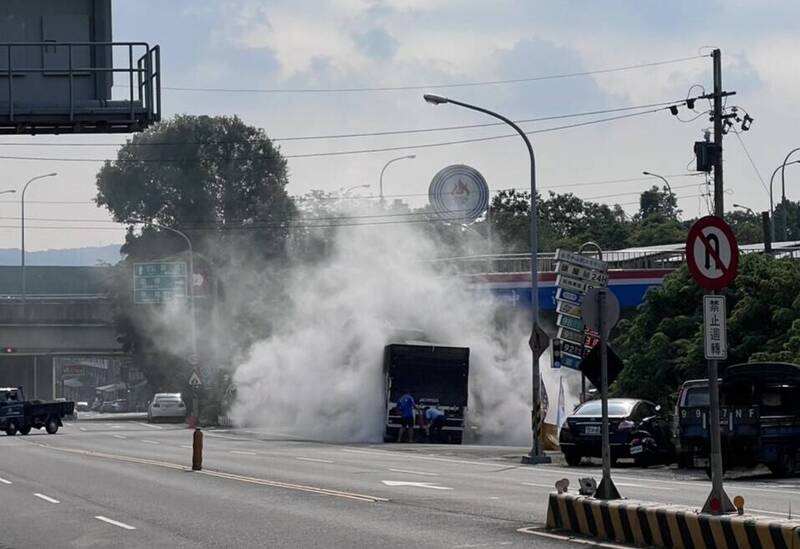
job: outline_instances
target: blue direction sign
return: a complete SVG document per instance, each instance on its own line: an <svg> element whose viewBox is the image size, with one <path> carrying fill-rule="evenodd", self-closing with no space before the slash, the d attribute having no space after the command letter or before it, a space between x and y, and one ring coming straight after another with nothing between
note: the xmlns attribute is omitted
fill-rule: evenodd
<svg viewBox="0 0 800 549"><path fill-rule="evenodd" d="M152 262L150 263L135 263L133 269L134 304L156 304L186 299L188 284L188 271L186 262Z"/></svg>

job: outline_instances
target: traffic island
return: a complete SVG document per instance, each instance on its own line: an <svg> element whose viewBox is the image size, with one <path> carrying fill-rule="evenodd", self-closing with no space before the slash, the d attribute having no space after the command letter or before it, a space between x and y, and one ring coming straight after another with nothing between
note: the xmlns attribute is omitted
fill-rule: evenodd
<svg viewBox="0 0 800 549"><path fill-rule="evenodd" d="M603 540L646 546L667 548L766 549L800 549L800 520L779 520L751 515L724 515L718 516L700 513L697 509L682 506L622 499L618 500L600 500L593 497L564 493L551 493L548 500L547 529L567 531Z"/></svg>

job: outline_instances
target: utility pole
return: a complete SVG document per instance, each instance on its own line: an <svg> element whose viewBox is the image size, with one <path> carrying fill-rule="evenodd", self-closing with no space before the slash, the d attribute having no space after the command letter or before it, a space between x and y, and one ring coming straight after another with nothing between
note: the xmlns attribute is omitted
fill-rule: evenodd
<svg viewBox="0 0 800 549"><path fill-rule="evenodd" d="M714 90L713 94L714 128L714 140L716 148L714 167L714 213L717 217L724 218L723 167L723 156L722 152L723 142L723 100L722 85L721 52L718 48L712 51L713 67L713 82Z"/></svg>

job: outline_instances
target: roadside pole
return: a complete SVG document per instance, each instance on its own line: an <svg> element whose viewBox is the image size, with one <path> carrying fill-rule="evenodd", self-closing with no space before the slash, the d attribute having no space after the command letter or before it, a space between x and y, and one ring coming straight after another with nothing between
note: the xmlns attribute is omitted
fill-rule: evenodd
<svg viewBox="0 0 800 549"><path fill-rule="evenodd" d="M699 285L709 291L703 298L705 356L708 361L709 405L709 464L712 482L712 488L703 508L703 512L716 515L735 512L735 507L725 492L723 485L723 464L721 444L719 384L718 361L727 359L726 322L724 296L718 296L717 291L727 287L735 277L738 267L738 244L731 228L720 216L701 217L691 228L686 243L686 255L689 271Z"/></svg>
<svg viewBox="0 0 800 549"><path fill-rule="evenodd" d="M603 253L602 249L599 244L593 241L588 241L581 245L578 250L578 255L583 255L587 247L591 247L595 248L599 260L603 262ZM581 375L581 389L580 402L582 403L586 401L586 375L582 370Z"/></svg>
<svg viewBox="0 0 800 549"><path fill-rule="evenodd" d="M599 335L599 339L601 375L601 407L602 419L601 428L602 460L602 479L595 494L598 499L620 499L621 495L611 479L611 458L608 407L608 346L607 342L611 329L616 323L619 317L619 303L615 296L609 293L608 288L598 287L588 291L583 309L583 317L588 327L596 329Z"/></svg>

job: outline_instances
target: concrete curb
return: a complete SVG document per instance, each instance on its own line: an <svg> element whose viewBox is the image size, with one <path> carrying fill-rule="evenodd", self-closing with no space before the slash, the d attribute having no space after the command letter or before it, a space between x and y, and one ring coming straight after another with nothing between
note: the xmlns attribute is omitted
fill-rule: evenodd
<svg viewBox="0 0 800 549"><path fill-rule="evenodd" d="M666 548L769 549L800 549L800 520L775 520L762 517L732 515L718 516L702 514L693 509L683 506L625 500L606 501L584 496L550 493L547 516L547 528L570 531L605 540Z"/></svg>

